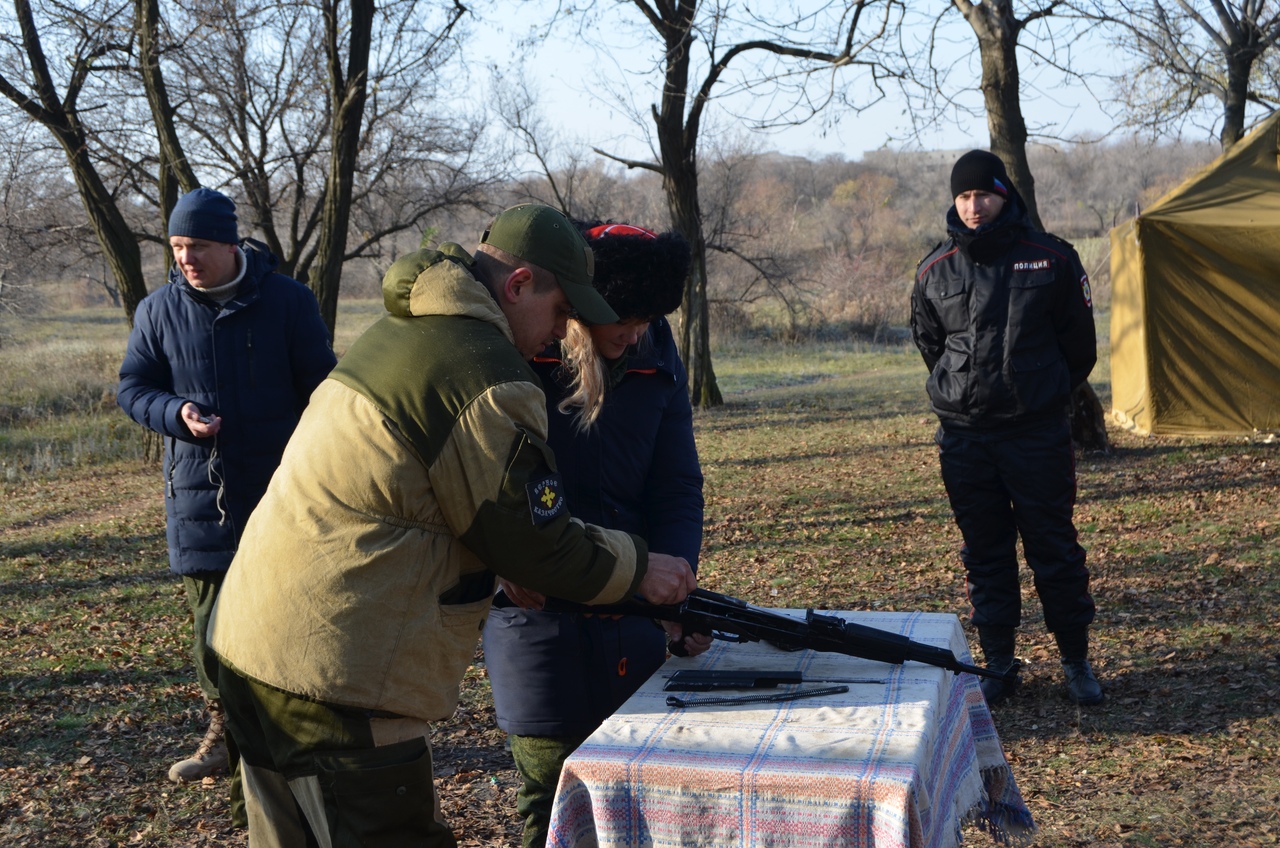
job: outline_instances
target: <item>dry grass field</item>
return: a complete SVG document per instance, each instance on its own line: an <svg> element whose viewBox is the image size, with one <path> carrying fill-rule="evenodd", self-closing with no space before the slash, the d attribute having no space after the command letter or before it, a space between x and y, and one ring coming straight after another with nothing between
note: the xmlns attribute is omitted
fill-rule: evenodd
<svg viewBox="0 0 1280 848"><path fill-rule="evenodd" d="M159 471L146 461L142 433L115 408L110 391L126 333L119 314L93 309L7 322L0 329L0 761L0 843L12 846L245 846L245 834L230 829L223 779L182 787L166 782L165 769L203 730L187 645L189 626L179 584L167 572ZM1078 523L1094 577L1096 667L1109 693L1105 705L1081 711L1062 696L1053 650L1028 582L1022 655L1029 661L1023 689L994 719L1045 846L1256 846L1276 844L1280 785L1280 442L1264 439L1143 439L1113 430L1113 453L1081 456ZM718 351L717 367L727 404L696 416L697 438L706 473L707 517L701 584L767 606L967 612L954 531L939 480L920 361L904 346L742 346ZM458 713L434 733L438 782L448 817L465 846L517 845L513 769L491 717L482 656L476 657ZM377 312L366 305L344 313L338 349ZM1092 379L1106 401L1106 358ZM966 844L991 845L984 833L966 830Z"/></svg>

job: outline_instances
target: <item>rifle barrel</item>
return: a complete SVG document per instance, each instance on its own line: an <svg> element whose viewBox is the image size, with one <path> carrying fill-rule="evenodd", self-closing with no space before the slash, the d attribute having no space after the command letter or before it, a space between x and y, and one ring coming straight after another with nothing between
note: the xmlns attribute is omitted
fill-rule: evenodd
<svg viewBox="0 0 1280 848"><path fill-rule="evenodd" d="M895 665L916 661L958 673L962 672L1009 682L1013 676L962 662L950 650L914 641L908 637L849 621L840 617L807 610L805 621L752 606L742 600L703 589L694 589L681 605L654 605L637 598L606 605L585 605L549 598L544 609L548 612L591 613L601 615L635 615L680 623L688 633L697 632L723 636L729 633L740 641L765 641L778 647L791 650L808 649L837 653Z"/></svg>

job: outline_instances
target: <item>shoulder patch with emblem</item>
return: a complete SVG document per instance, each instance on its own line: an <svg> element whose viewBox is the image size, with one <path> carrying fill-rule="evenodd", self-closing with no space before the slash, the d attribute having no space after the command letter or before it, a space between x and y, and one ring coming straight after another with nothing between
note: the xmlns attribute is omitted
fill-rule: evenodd
<svg viewBox="0 0 1280 848"><path fill-rule="evenodd" d="M537 526L553 520L565 511L565 503L562 482L556 473L537 481L526 484L531 516L534 525Z"/></svg>
<svg viewBox="0 0 1280 848"><path fill-rule="evenodd" d="M1092 308L1091 288L1087 273L1081 276L1080 281L1081 288L1084 301L1087 307Z"/></svg>

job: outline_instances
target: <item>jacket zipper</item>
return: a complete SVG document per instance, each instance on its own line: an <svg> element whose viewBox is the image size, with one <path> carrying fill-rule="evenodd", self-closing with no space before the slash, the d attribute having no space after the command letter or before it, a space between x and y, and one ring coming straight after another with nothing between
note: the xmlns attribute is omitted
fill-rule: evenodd
<svg viewBox="0 0 1280 848"><path fill-rule="evenodd" d="M175 497L174 490L174 474L176 443L176 439L169 437L169 450L167 451L169 462L168 462L166 486L167 492L167 496L171 499Z"/></svg>

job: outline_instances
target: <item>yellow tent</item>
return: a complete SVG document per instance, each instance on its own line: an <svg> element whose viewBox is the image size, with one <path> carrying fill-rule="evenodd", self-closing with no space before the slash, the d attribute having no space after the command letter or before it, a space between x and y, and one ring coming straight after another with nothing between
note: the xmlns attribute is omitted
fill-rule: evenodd
<svg viewBox="0 0 1280 848"><path fill-rule="evenodd" d="M1112 260L1111 370L1113 415L1118 422L1143 434L1234 434L1280 429L1280 113L1275 114L1207 167L1156 202L1135 219L1111 230Z"/></svg>

